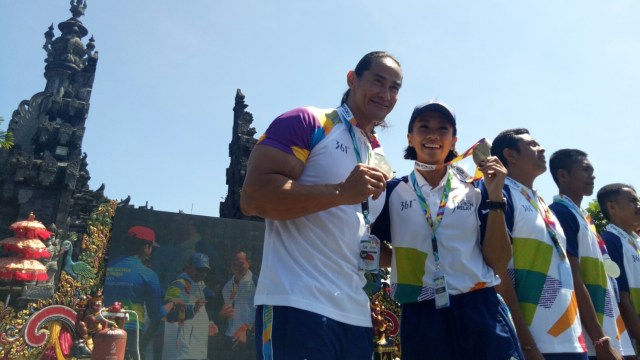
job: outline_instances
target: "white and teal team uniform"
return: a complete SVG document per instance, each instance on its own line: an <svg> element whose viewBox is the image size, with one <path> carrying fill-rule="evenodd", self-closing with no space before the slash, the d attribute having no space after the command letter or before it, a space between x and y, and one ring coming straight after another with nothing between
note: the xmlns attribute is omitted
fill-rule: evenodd
<svg viewBox="0 0 640 360"><path fill-rule="evenodd" d="M618 308L616 291L617 287L615 278L608 276L605 270L604 259L604 254L608 254L603 242L601 242L594 226L590 223L587 212L579 207L568 197L561 195L554 197L554 203L550 207L560 222L567 240L567 253L578 258L580 263L580 275L588 291L597 316L598 321L605 334L611 338L610 345L624 356L636 355ZM595 349L590 338L585 338L589 356L595 356Z"/></svg>
<svg viewBox="0 0 640 360"><path fill-rule="evenodd" d="M255 295L255 303L258 307L256 338L262 342L259 358L301 358L317 356L327 358L371 358L373 350L373 338L369 299L363 288L366 282L363 271L359 270L360 242L367 229L361 204L339 206L290 220L266 220L262 265ZM369 134L370 139L356 127L355 118L343 119L337 110L307 107L292 110L274 120L256 146L269 146L295 156L304 164L303 172L297 181L301 184L336 184L344 181L358 163L355 145L358 149L361 162L369 163L374 154L383 152L373 134ZM326 324L339 321L336 327L346 326L351 334L362 333L355 342L346 336L336 337ZM369 199L369 218L373 222L384 205L384 194L376 200ZM319 352L330 351L332 346L340 350L338 355ZM316 349L325 340L337 344ZM290 323L286 323L283 313L296 318ZM352 138L346 120L354 130ZM350 355L349 351L358 352Z"/></svg>
<svg viewBox="0 0 640 360"><path fill-rule="evenodd" d="M619 227L613 224L609 224L601 235L606 245L612 260L616 262L620 269L620 275L617 280L619 291L624 291L629 293L635 311L640 317L640 252L637 250L640 249L640 242L637 235L633 233L628 233Z"/></svg>
<svg viewBox="0 0 640 360"><path fill-rule="evenodd" d="M482 228L479 214L482 202L481 191L465 181L458 172L450 167L438 185L432 188L418 171L399 179L394 179L387 184L387 200L383 211L374 225L373 232L382 240L390 240L393 246L391 277L391 293L394 299L402 304L401 334L403 359L523 359L515 332L506 307L499 299L494 288L501 281L485 262L482 253ZM425 218L425 213L420 196L428 208L433 219L440 210L444 211L439 224L435 230L440 269L446 280L450 305L436 310L434 276L437 267L431 238L433 231ZM445 203L443 194L448 191L449 196Z"/></svg>
<svg viewBox="0 0 640 360"><path fill-rule="evenodd" d="M506 219L513 245L513 257L508 269L512 275L522 315L532 334L539 350L544 354L574 354L579 357L587 351L582 332L568 259L562 254L566 246L566 240L561 227L556 224L555 229L559 247L555 245L545 223L545 216L551 223L558 224L555 217L533 190L507 176L504 191L507 201ZM565 275L561 278L563 270Z"/></svg>

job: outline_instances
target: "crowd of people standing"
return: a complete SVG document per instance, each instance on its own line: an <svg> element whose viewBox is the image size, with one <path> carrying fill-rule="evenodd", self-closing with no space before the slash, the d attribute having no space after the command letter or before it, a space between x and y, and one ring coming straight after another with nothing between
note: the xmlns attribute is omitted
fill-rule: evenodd
<svg viewBox="0 0 640 360"><path fill-rule="evenodd" d="M127 252L108 262L104 286L104 300L108 305L118 301L129 311L134 311L124 325L128 335L125 353L125 359L164 360L246 359L255 358L254 323L255 313L253 301L257 279L250 270L251 257L249 252L237 251L233 254L230 264L231 277L219 288L212 289L208 280L215 268L209 255L193 249L186 253L175 253L171 260L179 264L164 263L164 271L177 267L181 269L166 286L162 286L157 273L149 266L154 249L162 247L156 242L156 232L149 227L137 225L130 228L127 233ZM193 223L188 228L194 229ZM200 236L189 236L194 239ZM195 247L198 242L192 241ZM198 232L190 231L192 235Z"/></svg>
<svg viewBox="0 0 640 360"><path fill-rule="evenodd" d="M548 165L545 149L526 128L508 129L495 136L489 154L472 148L461 154L456 149L459 124L454 111L442 101L432 100L416 106L408 122L406 159L415 163L413 172L393 178L375 131L394 108L403 78L399 61L387 52L370 52L347 75L348 89L337 108L324 109L307 107L290 110L273 121L251 153L240 203L244 214L265 217L266 225L262 267L256 291L256 346L259 359L372 359L373 335L364 274L378 267L391 267L391 295L401 306L402 359L636 359L634 344L640 341L640 266L640 243L636 233L640 228L640 201L633 186L621 183L607 185L598 190L597 199L609 226L599 235L589 215L581 207L583 198L594 193L594 168L585 152L575 149L560 149L552 154ZM535 189L534 181L549 168L559 192L548 206ZM470 176L454 163L472 153L482 176Z"/></svg>

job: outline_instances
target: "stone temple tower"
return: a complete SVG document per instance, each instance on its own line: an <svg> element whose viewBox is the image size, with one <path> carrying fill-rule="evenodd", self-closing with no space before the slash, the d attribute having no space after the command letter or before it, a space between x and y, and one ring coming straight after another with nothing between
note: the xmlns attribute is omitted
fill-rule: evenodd
<svg viewBox="0 0 640 360"><path fill-rule="evenodd" d="M255 128L249 126L253 123L253 115L245 109L249 106L244 103L245 95L238 89L235 97L234 116L232 139L229 145L229 155L231 159L230 164L226 172L226 183L228 186L228 191L224 202L221 202L219 212L221 218L227 218L263 221L263 218L245 216L240 209L240 194L246 173L247 167L247 162L250 154L257 141L254 137L256 132Z"/></svg>
<svg viewBox="0 0 640 360"><path fill-rule="evenodd" d="M102 186L98 191L91 191L88 186L89 176L86 158L81 149L90 104L90 100L98 58L93 37L84 44L82 39L87 36L88 30L79 19L87 7L86 0L71 0L71 18L58 24L60 34L57 38L52 24L44 34L45 40L43 48L46 53L44 78L48 81L44 90L21 102L13 113L7 130L14 134L14 148L0 151L0 235L13 220L27 217L32 210L39 220L48 225L54 222L58 229L82 232L90 212L104 199Z"/></svg>

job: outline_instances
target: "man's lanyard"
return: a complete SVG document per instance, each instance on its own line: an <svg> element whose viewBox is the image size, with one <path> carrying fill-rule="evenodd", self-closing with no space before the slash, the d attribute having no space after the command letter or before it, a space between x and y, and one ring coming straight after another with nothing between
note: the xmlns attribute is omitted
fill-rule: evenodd
<svg viewBox="0 0 640 360"><path fill-rule="evenodd" d="M239 284L236 285L235 281L232 277L231 283L232 283L230 294L230 299L232 302L234 301L236 297L238 292Z"/></svg>
<svg viewBox="0 0 640 360"><path fill-rule="evenodd" d="M447 170L447 178L442 196L435 219L433 219L430 209L422 192L419 186L414 171L410 174L414 189L424 213L427 223L432 231L431 241L436 270L439 270L440 266L440 261L436 236L436 231L440 226L446 207L451 189L452 177L451 171Z"/></svg>
<svg viewBox="0 0 640 360"><path fill-rule="evenodd" d="M604 256L609 255L605 244L601 236L597 232L595 225L589 213L579 207L574 203L572 199L567 196L563 194L554 196L554 201L562 204L566 206L574 212L579 218L583 219L587 223L588 227L592 233L596 235L598 245L602 255Z"/></svg>
<svg viewBox="0 0 640 360"><path fill-rule="evenodd" d="M350 110L345 103L336 109L339 116L347 128L351 137L357 162L359 163L363 163L361 154L354 130L351 121L354 118ZM368 198L361 203L362 212L366 227L369 228L370 224L369 211L369 207ZM371 147L367 142L367 164L371 158Z"/></svg>
<svg viewBox="0 0 640 360"><path fill-rule="evenodd" d="M609 224L606 226L606 230L611 232L615 234L620 238L623 239L627 239L627 242L633 247L636 252L640 255L640 250L637 243L637 238L631 234L628 233L619 227L613 224Z"/></svg>
<svg viewBox="0 0 640 360"><path fill-rule="evenodd" d="M556 228L555 224L551 218L550 210L543 201L541 197L539 197L535 191L531 190L536 197L536 201L532 198L523 186L507 176L505 182L519 189L520 192L534 208L543 218L546 229L556 249L556 250L562 261L567 260L567 256L558 239Z"/></svg>

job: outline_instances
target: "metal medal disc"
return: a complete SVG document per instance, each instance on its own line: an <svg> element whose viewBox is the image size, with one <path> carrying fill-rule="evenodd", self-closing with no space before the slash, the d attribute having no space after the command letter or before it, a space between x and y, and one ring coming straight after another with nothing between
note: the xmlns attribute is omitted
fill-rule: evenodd
<svg viewBox="0 0 640 360"><path fill-rule="evenodd" d="M619 267L614 261L607 257L607 258L604 259L604 268L607 275L614 278L618 278L620 275L620 269Z"/></svg>
<svg viewBox="0 0 640 360"><path fill-rule="evenodd" d="M473 160L477 166L481 161L488 159L487 158L490 156L491 152L491 144L485 139L482 140L474 149L472 153Z"/></svg>
<svg viewBox="0 0 640 360"><path fill-rule="evenodd" d="M391 166L384 155L377 153L374 152L371 165L377 168L381 171L385 173L390 178L394 177L393 176L393 171Z"/></svg>

